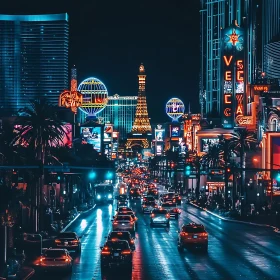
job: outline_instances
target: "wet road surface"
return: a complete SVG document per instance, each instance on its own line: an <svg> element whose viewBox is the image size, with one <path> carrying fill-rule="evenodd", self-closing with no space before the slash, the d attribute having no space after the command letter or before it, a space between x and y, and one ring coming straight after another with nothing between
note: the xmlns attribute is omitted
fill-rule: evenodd
<svg viewBox="0 0 280 280"><path fill-rule="evenodd" d="M167 280L176 279L251 279L280 279L280 235L275 233L272 229L263 227L222 221L218 218L187 204L182 204L182 213L178 221L172 219L170 228L160 227L161 226L150 228L148 214L141 214L140 200L130 204L135 211L138 218L138 228L136 234L136 250L133 257L133 268L132 275L126 275L120 270L116 269L105 275L101 275L100 262L100 247L104 244L105 238L111 229L111 219L115 212L115 205L105 205L99 206L87 213L82 214L67 230L76 232L82 239L82 251L80 256L73 255L74 263L72 274L67 276L59 275L47 275L34 278L37 279L72 279L78 280L83 279L87 280L114 279L134 279L152 280L163 279ZM196 250L189 250L179 253L177 249L177 232L181 225L190 222L203 223L209 235L209 245L207 253Z"/></svg>

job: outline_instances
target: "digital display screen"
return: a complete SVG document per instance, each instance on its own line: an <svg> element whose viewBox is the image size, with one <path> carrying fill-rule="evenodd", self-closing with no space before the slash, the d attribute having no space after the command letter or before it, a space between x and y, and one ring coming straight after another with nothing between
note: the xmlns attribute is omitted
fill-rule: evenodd
<svg viewBox="0 0 280 280"><path fill-rule="evenodd" d="M164 141L164 134L165 132L162 128L161 130L157 129L155 131L155 141L160 142Z"/></svg>
<svg viewBox="0 0 280 280"><path fill-rule="evenodd" d="M206 152L206 154L209 150L209 147L215 145L219 143L219 139L217 138L205 138L201 139L201 142L202 152Z"/></svg>
<svg viewBox="0 0 280 280"><path fill-rule="evenodd" d="M178 126L171 126L171 137L179 137L180 135L180 126L176 125Z"/></svg>
<svg viewBox="0 0 280 280"><path fill-rule="evenodd" d="M273 164L271 168L274 169L279 169L280 165L280 137L272 137L271 139L272 143L271 148L272 146L272 164Z"/></svg>
<svg viewBox="0 0 280 280"><path fill-rule="evenodd" d="M161 155L162 153L162 146L161 145L157 145L156 148L156 153L157 155Z"/></svg>
<svg viewBox="0 0 280 280"><path fill-rule="evenodd" d="M105 125L104 128L104 141L110 141L113 135L113 126L111 125Z"/></svg>
<svg viewBox="0 0 280 280"><path fill-rule="evenodd" d="M96 151L100 152L101 150L101 127L81 127L81 137L83 142L93 145L93 147Z"/></svg>

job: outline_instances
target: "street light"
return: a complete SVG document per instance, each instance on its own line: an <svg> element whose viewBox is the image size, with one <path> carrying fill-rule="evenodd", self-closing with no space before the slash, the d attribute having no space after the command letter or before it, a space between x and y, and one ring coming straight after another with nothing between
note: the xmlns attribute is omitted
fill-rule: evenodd
<svg viewBox="0 0 280 280"><path fill-rule="evenodd" d="M92 180L95 179L96 175L97 174L93 171L91 171L88 176L88 178Z"/></svg>

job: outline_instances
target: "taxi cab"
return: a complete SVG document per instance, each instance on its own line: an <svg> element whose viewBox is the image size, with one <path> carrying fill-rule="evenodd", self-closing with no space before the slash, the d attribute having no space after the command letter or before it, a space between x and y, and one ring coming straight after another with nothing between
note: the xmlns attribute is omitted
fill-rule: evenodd
<svg viewBox="0 0 280 280"><path fill-rule="evenodd" d="M200 247L205 251L209 250L208 249L208 234L203 225L194 223L189 223L191 224L187 224L183 225L179 233L178 234L178 250L181 251L185 248L193 246L194 247Z"/></svg>

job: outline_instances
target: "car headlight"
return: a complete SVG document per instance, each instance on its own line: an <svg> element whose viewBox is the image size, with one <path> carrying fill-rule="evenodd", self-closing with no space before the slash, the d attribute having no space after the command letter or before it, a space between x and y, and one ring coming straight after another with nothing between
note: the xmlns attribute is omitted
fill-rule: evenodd
<svg viewBox="0 0 280 280"><path fill-rule="evenodd" d="M97 195L97 199L101 199L101 196L99 195Z"/></svg>
<svg viewBox="0 0 280 280"><path fill-rule="evenodd" d="M112 198L112 194L109 194L108 197L110 200Z"/></svg>

